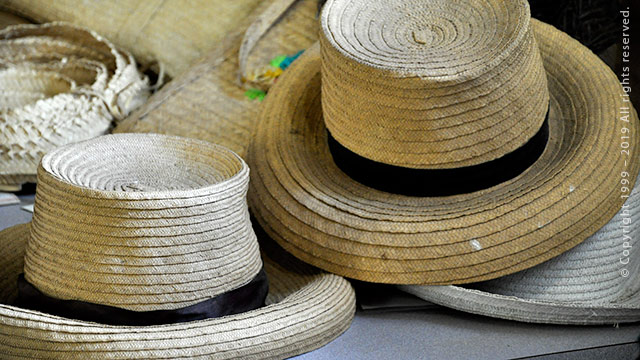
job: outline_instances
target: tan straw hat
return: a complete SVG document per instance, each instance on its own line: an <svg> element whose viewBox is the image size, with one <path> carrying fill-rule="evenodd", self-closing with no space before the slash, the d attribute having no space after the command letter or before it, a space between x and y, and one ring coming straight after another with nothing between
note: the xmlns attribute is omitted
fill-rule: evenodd
<svg viewBox="0 0 640 360"><path fill-rule="evenodd" d="M245 196L249 180L249 169L241 158L226 148L196 140L162 135L119 134L105 136L56 149L43 157L39 171L34 215L31 223L16 226L0 232L3 245L0 258L0 352L4 357L109 358L278 358L302 353L326 344L348 328L355 311L355 295L349 283L339 276L324 273L274 250L261 258L259 246L251 224Z"/></svg>
<svg viewBox="0 0 640 360"><path fill-rule="evenodd" d="M640 321L640 225L640 187L637 180L635 188L623 207L609 223L578 246L550 260L527 270L493 280L464 287L454 286L432 286L402 285L401 289L432 302L457 309L483 315L527 322L586 325L619 323Z"/></svg>
<svg viewBox="0 0 640 360"><path fill-rule="evenodd" d="M260 101L247 98L244 93L254 85L239 80L269 63L277 55L291 55L307 48L317 40L318 24L317 20L318 0L271 0L264 2L251 16L251 24L227 35L229 39L209 52L186 72L175 78L152 96L147 103L134 112L113 131L117 133L128 132L158 133L188 137L214 142L227 147L242 156L246 154L252 131L258 119Z"/></svg>
<svg viewBox="0 0 640 360"><path fill-rule="evenodd" d="M488 280L526 269L554 257L579 244L611 220L623 205L621 175L632 184L638 173L638 119L612 71L584 46L555 28L530 18L527 1L383 1L329 0L323 8L320 44L310 49L289 68L267 96L248 156L253 170L249 201L255 216L281 246L304 261L334 273L366 281L402 284L454 284ZM627 109L622 122L620 109Z"/></svg>
<svg viewBox="0 0 640 360"><path fill-rule="evenodd" d="M146 101L149 95L148 79L138 72L135 61L130 54L116 49L112 44L92 31L63 23L50 23L42 25L14 25L0 31L0 84L2 88L0 99L0 189L17 191L22 183L36 181L36 169L42 155L58 146L102 135L109 131L116 121L122 119L134 109Z"/></svg>

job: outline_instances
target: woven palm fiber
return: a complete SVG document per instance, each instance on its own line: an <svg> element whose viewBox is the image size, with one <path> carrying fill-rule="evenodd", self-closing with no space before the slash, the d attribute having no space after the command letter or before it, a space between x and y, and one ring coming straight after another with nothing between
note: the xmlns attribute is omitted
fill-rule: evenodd
<svg viewBox="0 0 640 360"><path fill-rule="evenodd" d="M104 358L280 358L305 352L325 344L347 329L355 311L355 295L349 283L340 277L325 273L276 252L277 263L269 257L273 251L261 254L249 217L246 199L249 176L248 166L238 155L223 147L192 139L149 134L120 134L106 136L58 148L45 156L40 167L33 221L0 232L2 247L0 283L0 351L4 358L36 357L77 358L97 357ZM24 270L25 278L46 295L60 299L72 299L138 311L182 308L243 286L258 273L263 264L270 284L266 307L220 318L156 326L113 326L59 317L11 305L16 296L16 277Z"/></svg>
<svg viewBox="0 0 640 360"><path fill-rule="evenodd" d="M640 163L637 114L632 110L627 124L618 120L621 87L612 71L584 46L555 28L525 16L523 27L530 28L537 44L546 74L549 99L549 139L542 155L519 176L484 190L449 196L412 197L379 191L356 182L337 167L328 148L323 106L325 69L322 44L309 49L282 75L265 100L248 156L252 171L249 201L255 216L281 246L302 260L334 273L366 281L402 284L454 284L488 280L529 268L569 250L603 227L620 209L624 200L620 196L620 174L626 170L631 182L635 181ZM384 34L386 39L411 39L411 24L449 20L458 29L470 28L464 34L450 34L438 45L444 49L456 48L457 41L470 42L486 39L498 20L489 16L469 17L467 13L441 2L418 3L414 2L383 1L382 14L370 11L378 8L362 1L334 1L326 2L322 17L323 22L342 16L344 34L367 49L369 58L384 59L392 55L375 46L368 34ZM528 9L526 1L468 1L457 4L477 15L487 11L498 14L514 6ZM629 155L621 153L621 129L624 124L629 132ZM358 68L375 70L352 76L368 77L375 84L378 67L361 63ZM419 80L398 78L394 86L389 85L388 93ZM345 93L344 102L356 102ZM384 18L386 26L372 20ZM406 31L397 33L394 23ZM464 58L465 52L459 52L454 58ZM473 76L467 86L473 90ZM381 98L392 98L383 92Z"/></svg>
<svg viewBox="0 0 640 360"><path fill-rule="evenodd" d="M115 48L112 44L92 31L64 23L50 23L42 25L14 25L0 31L0 82L3 91L0 97L0 185L4 189L19 189L22 182L35 182L37 166L43 154L58 146L102 135L109 131L116 122L122 119L134 109L144 103L149 95L148 79L139 73L134 59L131 55Z"/></svg>
<svg viewBox="0 0 640 360"><path fill-rule="evenodd" d="M576 247L544 263L516 273L482 283L470 284L466 287L454 286L426 286L404 285L400 288L426 300L460 310L483 315L527 322L582 325L611 324L640 321L640 278L637 274L640 269L640 194L639 177L630 198L609 223Z"/></svg>
<svg viewBox="0 0 640 360"><path fill-rule="evenodd" d="M317 0L283 1L267 2L268 7L256 15L256 21L246 30L229 37L234 40L212 51L186 72L173 80L150 98L149 102L136 111L117 127L113 132L145 132L169 134L196 138L215 142L231 149L242 156L246 153L251 133L259 114L259 102L245 98L245 89L238 80L241 75L239 63L246 63L245 72L258 66L262 66L275 56L281 54L291 54L306 48L317 39ZM272 22L265 19L273 19L273 15L287 8L289 9L271 26L261 26ZM260 35L265 28L269 28L257 41L253 31ZM245 50L240 54L241 45ZM267 11L269 16L263 16Z"/></svg>
<svg viewBox="0 0 640 360"><path fill-rule="evenodd" d="M261 3L257 0L193 0L165 1L161 0L141 1L117 0L108 2L97 0L71 0L51 1L29 0L7 0L0 3L0 8L26 17L37 22L65 21L90 28L108 38L116 45L132 53L141 64L148 65L157 62L162 64L167 74L174 77L187 70L197 60L224 39L227 34L247 25L248 17Z"/></svg>

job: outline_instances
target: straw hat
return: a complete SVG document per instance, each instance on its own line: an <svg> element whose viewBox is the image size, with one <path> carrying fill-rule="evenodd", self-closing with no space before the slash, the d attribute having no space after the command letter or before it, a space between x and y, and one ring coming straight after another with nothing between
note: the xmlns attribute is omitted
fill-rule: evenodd
<svg viewBox="0 0 640 360"><path fill-rule="evenodd" d="M277 263L266 255L262 263L256 236L251 226L245 197L249 179L249 169L241 158L226 148L191 139L157 135L122 134L106 136L59 148L44 156L40 167L34 215L31 223L16 226L0 232L0 240L3 244L0 271L0 353L9 357L46 357L83 358L95 356L137 358L195 357L218 358L265 358L295 355L324 345L347 329L355 311L355 295L348 282L337 276L320 272L293 259L280 258Z"/></svg>
<svg viewBox="0 0 640 360"><path fill-rule="evenodd" d="M637 115L632 108L621 122L618 110L631 105L622 101L620 84L609 68L581 44L549 25L530 19L528 5L525 0L501 1L425 2L392 0L375 2L331 0L323 6L321 44L309 49L289 69L267 95L247 159L253 168L249 201L255 216L281 246L300 259L331 272L365 281L404 284L447 284L476 282L496 278L537 265L574 247L606 224L621 209L620 174L625 172L632 184L639 173Z"/></svg>
<svg viewBox="0 0 640 360"><path fill-rule="evenodd" d="M175 78L152 96L147 103L134 112L113 130L117 133L132 132L169 134L211 141L229 148L241 156L245 155L253 129L258 119L260 102L246 97L245 92L251 86L238 80L263 66L277 55L296 53L307 48L317 40L317 24L318 0L270 0L265 2L251 17L252 24L228 35L228 40L209 52L186 72Z"/></svg>
<svg viewBox="0 0 640 360"><path fill-rule="evenodd" d="M402 285L401 289L432 302L457 309L483 315L527 322L565 324L607 324L640 321L640 249L640 187L637 182L630 198L612 220L596 233L574 248L544 263L520 272L493 280L464 287L454 286L428 286Z"/></svg>
<svg viewBox="0 0 640 360"><path fill-rule="evenodd" d="M43 154L61 145L102 135L109 131L115 121L120 120L147 100L149 93L148 79L138 72L135 61L130 54L118 50L110 43L92 31L63 23L51 23L42 25L14 25L0 31L0 84L3 90L0 100L0 186L5 190L18 190L22 183L36 181L36 169Z"/></svg>

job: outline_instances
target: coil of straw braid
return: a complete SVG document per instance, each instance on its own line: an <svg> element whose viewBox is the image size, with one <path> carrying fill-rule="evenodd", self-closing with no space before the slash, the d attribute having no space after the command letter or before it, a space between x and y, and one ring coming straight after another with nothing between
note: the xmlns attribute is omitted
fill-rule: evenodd
<svg viewBox="0 0 640 360"><path fill-rule="evenodd" d="M250 223L245 197L248 185L248 167L240 157L225 148L195 140L157 135L120 134L106 136L57 149L44 156L37 175L39 181L31 230L25 258L25 278L45 294L60 299L71 299L141 311L180 308L200 302L248 283L261 269L258 244Z"/></svg>
<svg viewBox="0 0 640 360"><path fill-rule="evenodd" d="M0 4L0 9L19 14L38 22L67 21L80 26L88 27L110 39L115 45L132 53L142 65L147 66L156 63L162 64L170 77L175 77L188 70L195 61L220 42L230 33L246 25L249 15L264 1L256 0L174 0L170 1L158 0L137 1L123 0L112 0L107 2L98 0L63 0L51 1L29 0L3 0Z"/></svg>
<svg viewBox="0 0 640 360"><path fill-rule="evenodd" d="M344 146L363 157L383 163L412 168L450 168L473 165L493 160L517 149L539 131L548 108L548 94L545 73L529 23L529 9L526 1L475 1L465 5L442 1L382 1L371 4L360 1L328 2L322 14L322 94L324 119L329 132Z"/></svg>
<svg viewBox="0 0 640 360"><path fill-rule="evenodd" d="M106 133L116 123L147 100L149 93L148 79L138 72L134 59L130 54L116 49L108 41L88 30L62 23L51 23L42 25L15 25L0 31L0 83L3 89L0 99L0 185L19 186L22 182L35 181L36 169L42 155L58 146L95 137Z"/></svg>

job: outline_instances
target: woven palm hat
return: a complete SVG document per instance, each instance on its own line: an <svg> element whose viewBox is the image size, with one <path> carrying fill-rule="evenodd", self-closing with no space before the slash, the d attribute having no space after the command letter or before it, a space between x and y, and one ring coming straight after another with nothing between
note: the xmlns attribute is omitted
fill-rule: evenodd
<svg viewBox="0 0 640 360"><path fill-rule="evenodd" d="M633 184L639 170L637 117L611 70L586 48L557 29L530 18L526 1L328 1L323 8L321 40L290 67L267 96L247 157L253 169L249 200L254 215L282 247L304 261L334 273L366 281L401 284L454 284L488 280L529 268L569 250L602 228L621 208L621 173Z"/></svg>
<svg viewBox="0 0 640 360"><path fill-rule="evenodd" d="M353 289L343 278L323 272L273 251L262 261L256 235L251 226L246 199L250 171L243 160L228 149L193 139L145 134L120 134L105 136L59 148L43 157L39 170L34 216L31 223L15 226L0 232L2 247L0 323L0 351L4 357L69 358L99 357L104 358L275 358L295 355L324 345L347 329L354 314L355 300Z"/></svg>
<svg viewBox="0 0 640 360"><path fill-rule="evenodd" d="M139 73L134 59L130 54L117 49L111 43L92 31L64 23L49 23L41 25L20 25L10 26L0 31L0 84L3 90L0 100L0 187L5 190L18 190L23 182L35 182L37 166L43 154L59 146L105 134L120 120L147 100L149 93L148 79Z"/></svg>
<svg viewBox="0 0 640 360"><path fill-rule="evenodd" d="M466 286L434 286L402 285L401 289L422 298L442 305L477 314L525 322L586 325L619 323L640 321L640 249L640 188L637 181L633 192L616 216L600 230L576 247L548 261L523 271L485 282Z"/></svg>

